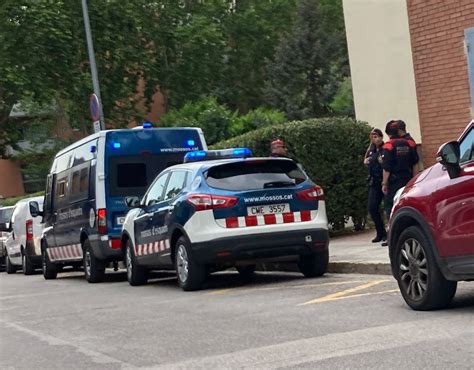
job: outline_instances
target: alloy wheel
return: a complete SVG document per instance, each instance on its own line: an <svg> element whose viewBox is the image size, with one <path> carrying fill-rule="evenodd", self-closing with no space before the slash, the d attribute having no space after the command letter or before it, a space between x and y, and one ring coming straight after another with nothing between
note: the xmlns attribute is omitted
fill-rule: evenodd
<svg viewBox="0 0 474 370"><path fill-rule="evenodd" d="M131 251L129 246L126 250L126 261L127 277L129 281L132 279L132 272L133 274L132 268L133 270Z"/></svg>
<svg viewBox="0 0 474 370"><path fill-rule="evenodd" d="M423 248L419 241L413 238L408 238L403 244L401 248L400 275L400 279L407 295L414 300L422 300L427 290L429 273L428 269L427 259Z"/></svg>
<svg viewBox="0 0 474 370"><path fill-rule="evenodd" d="M178 246L177 254L176 259L177 257L177 271L179 278L181 282L185 282L187 280L188 276L189 263L188 258L187 252L185 246L181 244L181 245Z"/></svg>
<svg viewBox="0 0 474 370"><path fill-rule="evenodd" d="M84 258L85 260L85 265L86 275L89 276L91 275L91 258L90 251L88 250L86 250Z"/></svg>

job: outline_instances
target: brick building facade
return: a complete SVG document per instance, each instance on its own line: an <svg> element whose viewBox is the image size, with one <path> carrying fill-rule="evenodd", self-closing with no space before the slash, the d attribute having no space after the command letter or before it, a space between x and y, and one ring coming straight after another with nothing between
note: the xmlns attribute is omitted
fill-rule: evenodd
<svg viewBox="0 0 474 370"><path fill-rule="evenodd" d="M465 30L474 27L474 1L470 0L408 0L407 4L413 61L420 126L423 146L423 156L427 164L433 163L439 145L447 141L456 139L465 126L472 119L471 95L468 72L468 58L465 40Z"/></svg>

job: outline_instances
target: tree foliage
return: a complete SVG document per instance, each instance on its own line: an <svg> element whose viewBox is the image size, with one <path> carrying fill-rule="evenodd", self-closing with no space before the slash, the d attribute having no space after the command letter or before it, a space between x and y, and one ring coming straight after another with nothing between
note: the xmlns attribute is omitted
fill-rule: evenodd
<svg viewBox="0 0 474 370"><path fill-rule="evenodd" d="M342 3L338 1L329 1L303 0L299 3L297 19L291 31L283 37L276 51L275 61L269 67L270 75L266 85L266 94L268 102L273 106L285 112L290 119L301 119L321 116L330 113L329 105L337 91L340 83L348 73L346 45L342 15Z"/></svg>

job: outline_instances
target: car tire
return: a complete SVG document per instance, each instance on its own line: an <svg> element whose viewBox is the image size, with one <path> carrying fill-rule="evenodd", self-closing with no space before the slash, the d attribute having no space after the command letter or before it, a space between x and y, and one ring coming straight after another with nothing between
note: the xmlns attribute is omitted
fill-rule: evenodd
<svg viewBox="0 0 474 370"><path fill-rule="evenodd" d="M414 310L434 310L444 308L448 306L452 300L455 294L457 286L457 282L445 279L437 263L433 250L434 247L420 228L416 226L411 226L404 230L398 239L394 256L396 262L394 267L395 276L399 286L400 291L406 303Z"/></svg>
<svg viewBox="0 0 474 370"><path fill-rule="evenodd" d="M237 266L235 267L239 274L244 280L248 280L253 278L255 275L256 265L245 265L243 266Z"/></svg>
<svg viewBox="0 0 474 370"><path fill-rule="evenodd" d="M177 240L175 251L176 251L175 258L175 268L177 275L179 286L185 291L191 291L200 289L205 278L206 274L206 269L204 265L201 265L196 262L193 256L190 242L186 237L182 236Z"/></svg>
<svg viewBox="0 0 474 370"><path fill-rule="evenodd" d="M8 253L5 257L5 270L7 273L8 274L12 274L16 273L17 269L17 267L11 263L11 261L8 255Z"/></svg>
<svg viewBox="0 0 474 370"><path fill-rule="evenodd" d="M146 284L148 280L148 272L146 268L139 265L135 255L133 246L132 241L128 238L127 242L125 254L125 264L127 272L127 280L131 286L137 286Z"/></svg>
<svg viewBox="0 0 474 370"><path fill-rule="evenodd" d="M84 250L83 257L84 272L86 280L90 283L98 283L103 281L105 276L105 264L101 261L97 259L92 251L91 245L89 240L85 240L83 247Z"/></svg>
<svg viewBox="0 0 474 370"><path fill-rule="evenodd" d="M42 266L44 279L49 280L56 279L58 271L57 270L57 266L53 263L50 260L47 252L47 248L43 247L42 250Z"/></svg>
<svg viewBox="0 0 474 370"><path fill-rule="evenodd" d="M327 271L328 264L329 260L329 252L327 249L326 251L315 253L308 255L302 255L298 263L298 267L300 271L304 276L308 278L317 277L324 275Z"/></svg>
<svg viewBox="0 0 474 370"><path fill-rule="evenodd" d="M35 271L35 268L27 254L23 251L22 256L22 266L23 274L26 275L33 275Z"/></svg>

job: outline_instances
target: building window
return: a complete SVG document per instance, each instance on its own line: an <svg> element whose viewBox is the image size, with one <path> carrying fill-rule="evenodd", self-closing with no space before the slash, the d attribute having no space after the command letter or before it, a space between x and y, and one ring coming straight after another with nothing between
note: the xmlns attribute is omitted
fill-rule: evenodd
<svg viewBox="0 0 474 370"><path fill-rule="evenodd" d="M465 40L467 60L469 80L470 89L471 97L471 115L474 119L474 28L465 29Z"/></svg>

